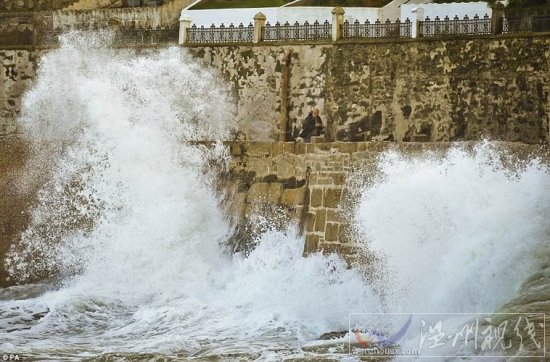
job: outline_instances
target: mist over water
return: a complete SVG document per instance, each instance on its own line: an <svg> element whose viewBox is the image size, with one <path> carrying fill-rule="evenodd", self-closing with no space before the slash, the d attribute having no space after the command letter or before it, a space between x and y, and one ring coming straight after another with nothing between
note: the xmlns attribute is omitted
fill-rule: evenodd
<svg viewBox="0 0 550 362"><path fill-rule="evenodd" d="M483 349L470 336L470 343L454 342L465 326L487 318L494 321L504 305L518 295L518 291L527 278L545 268L549 261L547 252L550 235L550 223L547 217L550 211L550 176L548 166L534 156L522 161L500 143L480 142L472 149L458 145L444 153L427 152L413 155L392 151L382 154L378 160L376 174L365 177L360 200L355 215L356 227L366 235L363 246L376 256L374 268L383 271L383 279L387 286L383 301L388 312L410 315L414 327L397 343L406 351L420 348L422 356L433 355L437 361L452 361L454 356L470 356L481 354L490 360L499 361L508 360L501 355L519 353L515 349L504 353L494 338ZM406 317L388 318L391 331L396 331L402 326ZM426 343L426 336L437 338L437 329L433 330L438 324L446 343L438 347L434 339ZM547 307L539 303L521 311L544 312ZM539 288L548 288L544 279L538 283ZM539 349L531 354L541 356L544 350ZM487 325L478 329L487 335ZM537 338L544 339L541 326ZM515 322L510 321L507 334L513 327ZM370 324L375 326L382 321L376 321Z"/></svg>
<svg viewBox="0 0 550 362"><path fill-rule="evenodd" d="M64 36L61 47L42 56L38 78L24 100L21 122L34 150L25 183L42 184L29 226L6 260L12 277L21 282L37 277L50 277L55 282L0 290L0 349L43 358L80 358L113 352L152 353L181 357L244 354L252 358L279 360L284 355L301 354L300 346L325 332L347 330L349 312L490 312L513 296L522 280L538 267L537 252L548 238L549 170L535 160L511 170L500 161L504 155L489 144L481 144L474 153L454 149L443 157L432 155L411 157L390 151L380 157L377 176L363 186L361 202L354 214L359 233L369 241L363 245L380 256L379 272L385 274L383 285L350 268L338 256L317 254L302 258L303 240L292 225L285 231L269 230L258 237L256 248L247 255L227 253L224 245L232 231L213 188L214 165L223 168L227 154L220 141L229 138L234 126L228 90L210 71L198 65L180 48L161 49L149 54L109 48L109 34L87 35L75 33ZM218 144L210 148L193 145L190 141L206 139ZM383 299L375 292L384 289Z"/></svg>
<svg viewBox="0 0 550 362"><path fill-rule="evenodd" d="M437 313L478 313L492 312L514 295L523 280L546 261L538 258L547 247L550 234L550 179L548 167L535 158L528 161L520 161L500 145L483 142L470 151L456 147L443 156L429 153L414 157L391 151L381 156L376 177L365 186L356 215L356 222L368 238L368 248L379 256L391 285L388 308L394 312Z"/></svg>
<svg viewBox="0 0 550 362"><path fill-rule="evenodd" d="M40 169L29 174L44 180L29 226L5 260L13 278L22 282L34 277L51 276L58 280L53 289L34 298L1 301L1 349L45 357L65 355L78 357L111 352L151 352L183 356L298 348L299 341L311 339L332 328L346 328L349 307L359 303L377 305L364 279L335 256L302 258L303 241L291 227L286 233L273 231L260 236L257 247L249 256L227 254L223 245L231 231L213 190L212 160L223 167L225 152L221 145L211 148L194 146L186 141L210 139L218 142L228 137L233 128L226 90L210 72L195 64L180 48L162 49L153 55L109 49L106 36L88 37L77 33L64 36L61 48L44 55L35 87L25 97L22 121L35 154L28 167Z"/></svg>

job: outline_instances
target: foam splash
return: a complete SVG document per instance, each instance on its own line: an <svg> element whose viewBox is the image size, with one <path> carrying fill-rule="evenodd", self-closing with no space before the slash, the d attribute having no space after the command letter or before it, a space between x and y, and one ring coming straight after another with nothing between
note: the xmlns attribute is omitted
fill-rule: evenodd
<svg viewBox="0 0 550 362"><path fill-rule="evenodd" d="M209 220L223 227L205 230L220 230L213 238L218 238L226 232L213 195L201 179L201 167L211 151L189 146L185 142L198 139L223 140L235 128L231 123L229 100L214 76L197 65L182 51L176 48L165 49L157 53L140 55L130 51L116 51L108 48L109 35L102 34L93 36L75 33L64 36L61 47L42 57L38 80L24 100L22 123L35 149L35 156L29 166L31 177L34 169L41 169L47 180L39 195L39 205L33 212L32 225L23 236L22 248L8 259L13 275L21 280L41 274L80 270L93 253L88 253L88 249L103 249L109 245L99 245L99 234L126 241L142 233L150 235L150 240L176 240L188 225L176 226L185 223L194 224ZM201 200L213 209L192 210L185 205L192 200ZM126 220L125 228L116 228L114 219ZM138 244L126 252L140 254ZM154 208L157 213L147 213Z"/></svg>
<svg viewBox="0 0 550 362"><path fill-rule="evenodd" d="M550 181L548 168L537 159L521 162L489 142L478 144L472 152L456 147L443 156L430 153L413 157L391 151L384 154L378 164L378 175L365 188L355 217L359 227L367 236L370 250L383 256L392 295L388 302L390 311L410 313L440 312L459 313L490 312L513 296L522 281L541 264L536 255L546 245L550 231L550 223L547 217L550 211Z"/></svg>
<svg viewBox="0 0 550 362"><path fill-rule="evenodd" d="M43 57L37 83L25 98L22 122L36 151L28 169L38 169L43 184L30 226L7 258L13 277L23 281L36 276L55 275L62 281L44 293L41 287L21 298L11 298L13 290L3 293L0 309L5 312L0 319L0 350L25 353L37 358L74 359L120 352L202 357L228 355L279 360L284 355L302 355L301 344L317 338L322 332L348 330L348 312L463 312L490 311L508 299L538 262L534 256L548 236L549 186L548 169L532 160L513 172L498 159L503 155L486 143L472 153L453 148L445 157L428 156L408 157L394 151L383 154L378 163L379 174L362 190L362 201L355 213L358 228L370 241L366 246L384 260L378 271L388 273L382 286L349 269L339 257L316 254L302 258L303 241L292 227L285 231L265 230L248 254L226 254L223 247L231 228L222 215L205 166L208 160L225 158L223 147L208 149L192 146L187 141L200 139L223 140L231 131L230 101L214 75L197 65L180 49L170 48L151 55L110 49L108 39L75 33L65 37L60 48ZM384 304L375 291L385 290Z"/></svg>
<svg viewBox="0 0 550 362"><path fill-rule="evenodd" d="M2 333L0 350L15 350L41 358L56 358L62 355L77 358L120 351L136 353L152 352L169 355L211 355L297 348L301 340L314 338L326 330L347 328L347 312L355 305L376 307L376 300L365 280L337 257L317 255L302 259L303 241L294 230L265 232L247 256L226 254L222 246L230 232L230 225L224 218L205 166L212 159L222 162L225 154L222 146L208 149L191 145L188 141L203 139L218 141L227 138L232 128L229 102L214 75L194 63L182 49L170 48L151 55L109 49L107 40L77 33L65 36L62 47L47 54L42 61L36 85L25 98L22 122L36 151L31 165L41 166L41 179L45 179L29 226L8 256L7 262L13 277L21 281L43 276L54 276L59 280L56 289L32 298L0 302L1 309L9 311L9 317L0 321L12 333Z"/></svg>

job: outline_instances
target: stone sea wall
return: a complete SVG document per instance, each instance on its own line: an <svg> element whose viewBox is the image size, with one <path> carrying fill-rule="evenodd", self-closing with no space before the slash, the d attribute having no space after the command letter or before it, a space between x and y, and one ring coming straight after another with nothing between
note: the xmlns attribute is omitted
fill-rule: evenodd
<svg viewBox="0 0 550 362"><path fill-rule="evenodd" d="M22 97L25 91L29 89L36 75L37 65L41 51L33 51L18 49L14 50L0 50L0 139L2 136L19 134L21 131L16 121L20 111Z"/></svg>
<svg viewBox="0 0 550 362"><path fill-rule="evenodd" d="M279 224L283 227L292 221L298 224L300 231L305 237L304 254L321 250L338 253L349 256L353 254L349 220L346 216L350 204L340 202L353 193L347 182L350 173L361 163L367 161L373 162L376 154L388 148L389 144L365 142L363 143L345 142L307 144L259 142L246 142L231 144L231 153L232 157L229 168L230 180L238 186L232 190L229 207L232 212L237 214L240 223L244 223L249 237L255 235L246 222L258 214L268 219L271 226ZM241 243L245 235L239 235ZM283 215L283 223L278 220Z"/></svg>
<svg viewBox="0 0 550 362"><path fill-rule="evenodd" d="M299 225L300 232L304 237L304 254L321 250L325 252L337 252L351 260L356 257L354 242L360 236L355 233L351 221L362 184L377 173L377 160L381 153L391 149L412 156L428 152L443 156L452 146L470 150L475 146L476 142L449 143L391 142L338 142L316 143L235 142L230 144L231 160L223 183L229 193L227 206L236 221L238 242L247 243L246 237L253 238L255 233L254 226L258 224L257 215L269 220L269 224L284 228L292 221ZM502 142L495 143L495 147L510 152L520 159L527 159L534 154L542 157L543 162L549 162L549 154L546 146ZM246 245L238 245L239 249L246 249Z"/></svg>
<svg viewBox="0 0 550 362"><path fill-rule="evenodd" d="M288 115L287 140L297 136L301 123L313 104L320 108L328 139L344 141L438 141L475 140L485 137L507 141L519 141L527 143L546 143L549 139L550 99L550 34L535 35L443 40L404 40L393 42L359 42L355 43L196 47L181 50L188 51L232 85L240 128L250 140L277 140L279 133L281 72L285 53L290 51L290 67L288 87ZM17 132L14 115L18 114L21 96L33 80L42 49L0 49L0 136Z"/></svg>
<svg viewBox="0 0 550 362"><path fill-rule="evenodd" d="M0 3L0 12L17 11L29 11L52 10L61 9L70 5L77 0L2 0Z"/></svg>
<svg viewBox="0 0 550 362"><path fill-rule="evenodd" d="M53 12L53 28L81 27L83 26L93 28L94 26L103 27L109 24L117 24L122 27L127 28L137 28L178 27L179 23L178 21L181 10L191 4L193 0L168 0L163 5L156 7L102 8L91 4L81 4L77 3L62 11Z"/></svg>
<svg viewBox="0 0 550 362"><path fill-rule="evenodd" d="M280 93L282 64L286 51L291 53L288 108L288 139L296 137L300 128L300 124L312 105L318 106L326 126L329 140L356 141L381 140L410 141L437 141L472 140L488 137L501 140L534 143L547 142L550 111L550 35L543 34L538 36L513 36L503 35L499 37L439 40L433 39L404 40L392 42L365 42L307 45L217 46L189 48L190 52L209 66L217 69L224 78L233 85L242 130L246 132L249 140L277 139L279 114L281 106Z"/></svg>
<svg viewBox="0 0 550 362"><path fill-rule="evenodd" d="M351 216L358 199L362 182L377 173L377 159L381 152L393 149L411 156L429 151L442 154L452 147L452 143L335 142L319 143L232 142L227 144L230 154L229 165L220 173L219 184L221 193L226 197L223 203L236 230L230 241L234 249L244 251L252 245L251 241L268 227L286 230L290 223L295 223L304 239L304 254L321 250L326 253L337 252L352 263L360 254L356 253L356 241L358 236L353 229ZM17 138L7 138L0 141L0 287L14 283L7 280L4 262L6 253L27 226L39 186L41 182L29 180L25 164L30 152L28 144ZM550 162L547 146L503 142L497 146L508 150L521 159L534 153L543 157L543 162ZM467 149L472 148L475 142L454 144Z"/></svg>
<svg viewBox="0 0 550 362"><path fill-rule="evenodd" d="M8 285L12 283L7 281L7 276L4 265L5 256L11 244L17 240L20 234L25 228L29 221L29 213L32 208L32 203L35 196L35 192L30 190L24 190L20 187L20 183L25 163L28 158L29 151L27 143L14 139L5 139L0 141L0 288Z"/></svg>

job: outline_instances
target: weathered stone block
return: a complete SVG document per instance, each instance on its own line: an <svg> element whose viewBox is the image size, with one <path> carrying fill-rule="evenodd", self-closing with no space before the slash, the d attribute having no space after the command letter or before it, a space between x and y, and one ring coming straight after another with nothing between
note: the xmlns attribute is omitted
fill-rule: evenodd
<svg viewBox="0 0 550 362"><path fill-rule="evenodd" d="M335 171L343 171L344 169L344 160L342 160L334 164L333 165L332 170Z"/></svg>
<svg viewBox="0 0 550 362"><path fill-rule="evenodd" d="M338 237L338 241L341 243L346 243L353 242L353 231L352 227L348 224L343 223L339 225Z"/></svg>
<svg viewBox="0 0 550 362"><path fill-rule="evenodd" d="M340 226L336 223L327 223L326 225L325 238L326 241L337 241L338 239L338 226Z"/></svg>
<svg viewBox="0 0 550 362"><path fill-rule="evenodd" d="M247 203L260 202L266 202L268 198L269 190L269 183L263 182L259 182L251 185L246 198Z"/></svg>
<svg viewBox="0 0 550 362"><path fill-rule="evenodd" d="M333 142L332 147L341 153L352 153L357 151L357 143L355 142Z"/></svg>
<svg viewBox="0 0 550 362"><path fill-rule="evenodd" d="M411 139L412 142L429 142L429 136L425 134L417 134L412 136Z"/></svg>
<svg viewBox="0 0 550 362"><path fill-rule="evenodd" d="M313 188L311 189L310 198L310 206L313 207L318 207L322 206L323 202L323 190L319 188Z"/></svg>
<svg viewBox="0 0 550 362"><path fill-rule="evenodd" d="M247 151L250 156L253 156L266 157L271 155L271 142L248 142L248 144Z"/></svg>
<svg viewBox="0 0 550 362"><path fill-rule="evenodd" d="M295 206L292 211L291 209L290 218L296 221L300 221L303 215L304 206L296 206Z"/></svg>
<svg viewBox="0 0 550 362"><path fill-rule="evenodd" d="M345 219L341 212L337 210L329 210L331 209L327 210L327 221L329 222L340 223L345 221Z"/></svg>
<svg viewBox="0 0 550 362"><path fill-rule="evenodd" d="M270 145L271 145L270 150L270 156L273 157L278 156L282 151L282 143L278 142L271 142Z"/></svg>
<svg viewBox="0 0 550 362"><path fill-rule="evenodd" d="M285 153L290 153L294 154L295 152L296 143L294 142L286 142L281 144L281 151Z"/></svg>
<svg viewBox="0 0 550 362"><path fill-rule="evenodd" d="M320 162L315 162L313 170L317 171L315 172L320 172L322 169L322 163Z"/></svg>
<svg viewBox="0 0 550 362"><path fill-rule="evenodd" d="M335 253L342 256L346 256L355 254L357 251L357 247L353 245L336 243L330 243L326 243L318 244L317 246L319 250L322 250L324 254L328 254Z"/></svg>
<svg viewBox="0 0 550 362"><path fill-rule="evenodd" d="M230 148L230 152L232 156L239 156L242 154L241 145L238 143L231 143Z"/></svg>
<svg viewBox="0 0 550 362"><path fill-rule="evenodd" d="M391 145L390 143L386 142L360 142L358 143L357 144L357 151L360 152L366 151L371 152L377 152L375 153L387 151Z"/></svg>
<svg viewBox="0 0 550 362"><path fill-rule="evenodd" d="M305 186L302 187L294 189L285 189L282 193L280 200L280 204L281 203L288 206L303 205L304 204L305 194Z"/></svg>
<svg viewBox="0 0 550 362"><path fill-rule="evenodd" d="M306 255L310 253L314 253L317 252L318 248L319 240L319 236L317 235L311 234L307 234L305 239L305 243L304 252Z"/></svg>
<svg viewBox="0 0 550 362"><path fill-rule="evenodd" d="M271 168L275 170L276 167L276 173L280 179L286 179L297 176L294 165L294 159L286 156L280 156L273 160L273 164Z"/></svg>
<svg viewBox="0 0 550 362"><path fill-rule="evenodd" d="M328 143L324 142L326 143L315 143L315 149L318 151L330 151L332 143Z"/></svg>
<svg viewBox="0 0 550 362"><path fill-rule="evenodd" d="M341 198L342 192L342 190L338 188L327 188L326 190L325 188L324 202L324 206L328 208L337 208Z"/></svg>
<svg viewBox="0 0 550 362"><path fill-rule="evenodd" d="M305 229L307 232L311 232L314 231L315 223L315 213L310 212L306 214L305 225Z"/></svg>
<svg viewBox="0 0 550 362"><path fill-rule="evenodd" d="M368 150L370 142L357 142L357 147L356 152L362 152Z"/></svg>
<svg viewBox="0 0 550 362"><path fill-rule="evenodd" d="M319 209L321 210L317 210L316 214L315 227L315 231L323 232L325 231L326 219L326 210L324 209Z"/></svg>
<svg viewBox="0 0 550 362"><path fill-rule="evenodd" d="M283 185L278 182L274 182L269 185L268 198L268 202L273 203L277 203L281 197L281 196L283 192Z"/></svg>
<svg viewBox="0 0 550 362"><path fill-rule="evenodd" d="M295 146L295 153L299 155L307 153L306 152L306 148L307 144L303 143L296 143Z"/></svg>
<svg viewBox="0 0 550 362"><path fill-rule="evenodd" d="M332 179L334 184L337 185L344 185L346 181L346 174L344 173L334 173L330 174L330 176Z"/></svg>
<svg viewBox="0 0 550 362"><path fill-rule="evenodd" d="M413 155L422 153L423 146L422 143L410 142L404 142L399 144L399 150L404 153L408 155Z"/></svg>
<svg viewBox="0 0 550 362"><path fill-rule="evenodd" d="M318 185L329 185L333 184L333 179L329 177L318 177L317 182Z"/></svg>
<svg viewBox="0 0 550 362"><path fill-rule="evenodd" d="M264 177L264 176L269 174L269 162L267 162L271 160L264 158L260 158L250 157L247 162L248 162L248 168L251 170L255 171L256 175L257 178Z"/></svg>

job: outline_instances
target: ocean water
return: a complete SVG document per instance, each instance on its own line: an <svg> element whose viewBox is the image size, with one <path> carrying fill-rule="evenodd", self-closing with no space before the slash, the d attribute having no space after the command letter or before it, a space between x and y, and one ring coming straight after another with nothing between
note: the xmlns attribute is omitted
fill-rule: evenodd
<svg viewBox="0 0 550 362"><path fill-rule="evenodd" d="M110 49L108 34L86 35L75 33L63 36L61 47L43 55L35 84L25 97L20 121L34 150L20 186L41 185L29 226L11 250L5 262L12 278L22 285L0 290L0 350L40 360L129 359L321 360L356 360L356 356L339 353L335 345L324 351L308 348L323 332L348 331L351 313L491 313L514 296L523 281L548 261L540 252L548 247L550 186L549 169L535 158L509 167L510 158L487 141L469 152L456 147L443 156L432 154L412 157L392 150L379 156L376 177L364 177L358 205L352 212L362 248L378 256L374 269L384 277L371 279L359 269L350 269L338 256L317 254L302 258L303 242L294 224L282 231L268 230L257 237L256 246L248 255L228 253L226 243L232 231L214 188L215 170L227 162L227 152L221 143L235 128L228 88L211 71L197 64L179 47L146 53ZM192 141L210 139L215 146L205 148ZM403 340L403 345L412 345L415 335ZM24 284L35 278L44 278L42 283Z"/></svg>

